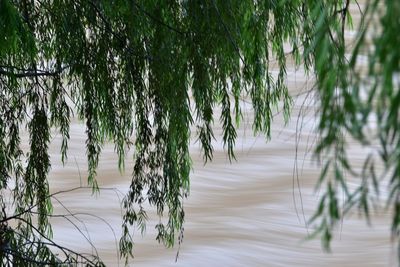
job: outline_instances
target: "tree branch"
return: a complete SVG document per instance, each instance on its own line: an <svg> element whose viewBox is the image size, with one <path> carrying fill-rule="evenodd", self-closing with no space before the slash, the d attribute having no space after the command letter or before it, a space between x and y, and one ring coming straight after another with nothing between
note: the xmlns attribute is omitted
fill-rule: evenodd
<svg viewBox="0 0 400 267"><path fill-rule="evenodd" d="M60 74L66 69L70 67L71 66L65 66L54 71L42 70L24 69L12 66L10 66L0 65L0 75L11 76L18 78L40 77L47 76L56 76Z"/></svg>

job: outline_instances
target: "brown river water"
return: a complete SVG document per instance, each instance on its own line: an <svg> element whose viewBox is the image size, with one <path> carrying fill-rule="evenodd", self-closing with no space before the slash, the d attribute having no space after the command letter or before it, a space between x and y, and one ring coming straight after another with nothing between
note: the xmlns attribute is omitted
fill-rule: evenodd
<svg viewBox="0 0 400 267"><path fill-rule="evenodd" d="M396 266L397 250L390 239L390 213L384 211L373 214L371 226L367 225L364 218L355 212L347 216L335 233L331 253L323 253L319 239L305 240L310 230L304 222L311 217L318 203L319 193L313 189L319 174L319 167L311 159L315 125L314 102L305 92L312 87L312 81L307 81L301 70L296 71L288 69L288 84L294 99L293 114L289 123L286 127L280 114L274 118L271 141L267 142L263 136L254 136L251 129L252 113L250 103L243 102L244 121L238 132L236 147L237 162L230 163L223 149L220 125L215 126L216 141L213 161L204 165L198 143L193 142L191 149L193 168L191 176L191 194L184 204L186 213L184 240L181 246L167 249L156 242L154 226L158 217L151 212L145 237L136 234L135 257L131 262L131 266L283 266ZM112 145L105 145L99 165L98 176L99 186L106 188L97 195L92 195L90 189L83 189L57 195L57 199L53 199L55 214L75 213L76 217L52 219L55 241L81 252L98 253L108 266L123 266L123 260L119 260L117 246L121 233L121 211L120 200L127 191L131 177L132 156L127 158L125 173L120 174L117 167L117 159ZM77 121L72 121L68 163L62 167L59 151L60 138L55 134L51 149L52 165L50 176L51 191L55 192L86 184L86 162L84 126ZM356 146L352 151L353 164L361 163L365 152ZM298 181L294 174L297 150ZM298 125L298 115L304 105ZM174 261L179 248L179 258Z"/></svg>

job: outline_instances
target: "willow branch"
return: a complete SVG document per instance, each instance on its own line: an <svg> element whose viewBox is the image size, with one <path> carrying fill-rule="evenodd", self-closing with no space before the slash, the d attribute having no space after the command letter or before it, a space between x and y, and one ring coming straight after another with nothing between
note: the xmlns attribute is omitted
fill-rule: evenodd
<svg viewBox="0 0 400 267"><path fill-rule="evenodd" d="M66 69L70 67L71 66L65 66L54 71L42 70L24 69L12 66L10 66L0 65L0 75L13 76L11 77L20 78L38 77L49 76L53 77L59 75Z"/></svg>

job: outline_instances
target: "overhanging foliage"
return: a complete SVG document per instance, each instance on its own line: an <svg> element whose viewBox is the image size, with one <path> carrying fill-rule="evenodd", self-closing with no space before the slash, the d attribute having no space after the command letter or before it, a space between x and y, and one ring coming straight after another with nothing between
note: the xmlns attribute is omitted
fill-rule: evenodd
<svg viewBox="0 0 400 267"><path fill-rule="evenodd" d="M349 11L350 1L284 0L257 1L243 0L172 1L96 0L0 0L0 182L2 190L8 187L11 181L16 181L12 189L17 217L3 212L1 216L4 229L8 229L9 217L20 222L18 228L1 236L3 259L16 259L20 255L28 255L33 261L46 259L57 260L50 250L41 253L45 238L52 238L48 217L52 212L47 177L50 166L48 151L50 128L56 127L62 135L62 161L67 160L70 120L74 110L86 124L89 183L96 190L96 171L102 147L105 142L112 141L119 156L119 167L123 170L127 149L134 149L134 171L129 192L124 200L123 235L120 241L121 252L127 259L133 250L133 224L144 230L147 217L143 204L147 202L156 208L160 219L165 213L168 222L157 224L158 240L168 246L173 245L184 221L183 199L188 195L191 163L188 147L191 137L200 141L205 161L212 159L213 121L219 119L223 127L223 141L230 159L234 158L235 130L241 119L240 99L243 95L250 96L254 111L253 130L269 137L273 109L282 101L285 117L289 117L291 101L285 82L287 56L316 76L316 90L320 107L317 133L321 135L315 151L323 163L320 184L327 188L315 217L322 218L318 228L328 249L332 230L343 215L337 201L339 189L347 192L348 206L357 205L368 214L370 184L378 190L380 181L375 172L372 155L366 159L359 189L349 193L343 173L352 169L346 154L346 134L366 146L376 139L380 140L379 154L391 175L391 196L388 201L394 208L393 233L397 234L400 219L399 183L400 179L398 117L400 94L398 84L400 40L396 32L399 28L400 1L384 0L385 6L380 5L378 0L366 1L355 45L348 48L343 34L351 19ZM30 239L40 232L41 245L26 247L28 253L18 245L16 233ZM378 16L381 30L377 31L372 48L366 45L366 31ZM30 151L21 151L20 130L26 126L30 137ZM378 135L366 136L365 131L370 115L377 119ZM361 74L357 69L357 58L363 55L368 57L368 74ZM278 64L278 75L272 73L272 60ZM219 118L215 118L214 110L218 106L222 111ZM190 126L196 126L197 132L191 133ZM4 208L6 203L2 197L1 204Z"/></svg>

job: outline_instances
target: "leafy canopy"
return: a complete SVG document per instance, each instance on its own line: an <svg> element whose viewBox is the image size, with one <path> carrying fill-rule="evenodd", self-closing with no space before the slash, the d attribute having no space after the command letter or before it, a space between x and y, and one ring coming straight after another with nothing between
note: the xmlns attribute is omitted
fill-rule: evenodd
<svg viewBox="0 0 400 267"><path fill-rule="evenodd" d="M304 0L229 0L138 1L130 0L0 0L0 187L12 191L15 215L6 214L5 194L0 194L2 232L0 253L3 261L21 266L43 262L53 264L61 260L48 248L57 246L51 242L51 228L48 219L52 212L48 182L50 129L57 128L62 137L61 153L63 163L67 160L70 121L74 111L86 125L86 150L88 161L88 183L97 191L96 174L100 153L105 142L112 141L119 158L119 168L124 169L126 151L134 150L134 170L129 191L124 200L123 235L120 241L121 254L127 258L133 253L133 225L144 231L147 217L144 203L155 206L160 219L157 239L169 247L173 245L184 221L183 199L188 195L191 163L188 146L191 138L200 140L205 162L212 159L213 122L218 118L223 127L223 141L230 159L234 159L235 130L241 119L240 98L250 97L254 111L253 130L269 137L273 110L282 102L285 117L289 117L291 101L285 82L287 57L293 58L297 66L303 65L316 80L315 92L320 110L317 114L319 140L315 152L322 165L320 185L327 188L313 219L327 249L334 228L346 211L355 205L369 215L372 186L378 193L381 176L375 172L375 158L383 162L390 179L389 206L393 207L393 234L397 235L400 219L400 164L398 160L400 148L399 117L400 94L398 77L400 53L398 36L400 4L397 0L365 1L362 10L362 22L353 45L345 43L344 33L351 22L349 7L352 1ZM346 136L350 136L364 146L372 146L378 139L377 153L366 158L362 174L355 173L347 156ZM83 262L93 265L99 264L97 258L91 259L69 250L63 250L67 262ZM344 172L360 176L360 185L354 192L348 189ZM28 152L21 149L21 131L25 127L29 133L30 146ZM361 57L368 58L368 72L360 72L358 62ZM338 194L343 189L348 200L343 208L338 205ZM367 38L371 25L379 25L370 45ZM375 118L377 131L370 134L368 121ZM17 220L18 228L10 228L9 220ZM222 110L219 118L213 113L218 106ZM25 245L27 240L33 245Z"/></svg>

